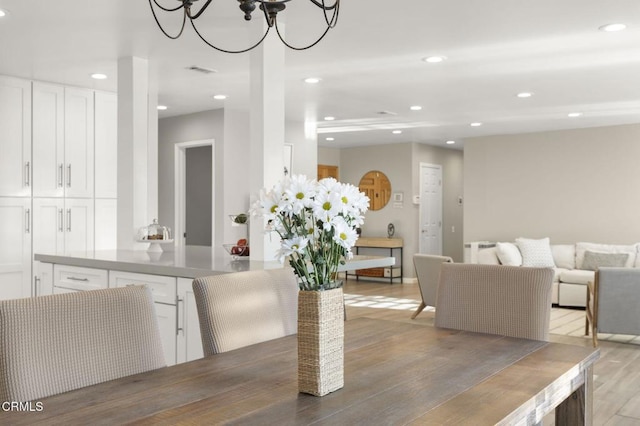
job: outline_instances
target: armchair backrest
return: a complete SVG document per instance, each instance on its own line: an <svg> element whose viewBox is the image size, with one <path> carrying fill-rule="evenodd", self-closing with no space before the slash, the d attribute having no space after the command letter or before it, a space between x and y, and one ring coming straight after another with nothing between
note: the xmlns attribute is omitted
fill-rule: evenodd
<svg viewBox="0 0 640 426"><path fill-rule="evenodd" d="M193 287L199 319L204 354L207 356L297 333L297 308L298 286L296 277L291 268L286 267L279 269L249 271L216 275L198 278L193 281Z"/></svg>
<svg viewBox="0 0 640 426"><path fill-rule="evenodd" d="M540 268L493 265L442 263L437 296L437 306L434 324L439 327L547 341L549 337L549 329L553 272L552 268Z"/></svg>
<svg viewBox="0 0 640 426"><path fill-rule="evenodd" d="M595 299L597 304L597 328L599 333L606 333L640 335L640 269L621 267L601 267L596 271L597 295Z"/></svg>
<svg viewBox="0 0 640 426"><path fill-rule="evenodd" d="M422 254L414 254L413 260L419 287L424 304L430 306L436 307L436 301L437 291L440 274L440 270L442 263L449 262L447 263L453 262L451 257L445 256Z"/></svg>
<svg viewBox="0 0 640 426"><path fill-rule="evenodd" d="M151 290L143 286L105 289L0 301L0 401L29 401L110 380L166 366Z"/></svg>

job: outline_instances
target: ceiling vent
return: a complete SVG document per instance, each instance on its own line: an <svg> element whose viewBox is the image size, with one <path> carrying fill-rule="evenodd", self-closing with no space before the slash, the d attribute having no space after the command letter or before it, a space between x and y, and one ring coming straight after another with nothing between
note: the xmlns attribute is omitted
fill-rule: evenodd
<svg viewBox="0 0 640 426"><path fill-rule="evenodd" d="M205 74L210 74L217 73L217 70L198 66L190 66L186 69L193 71Z"/></svg>

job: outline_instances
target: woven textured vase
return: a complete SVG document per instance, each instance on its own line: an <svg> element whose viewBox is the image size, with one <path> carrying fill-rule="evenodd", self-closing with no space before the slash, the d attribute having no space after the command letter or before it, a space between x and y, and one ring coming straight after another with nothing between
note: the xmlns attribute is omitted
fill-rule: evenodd
<svg viewBox="0 0 640 426"><path fill-rule="evenodd" d="M344 387L344 303L342 287L325 291L298 291L298 384L299 392L306 393L317 396L322 396Z"/></svg>

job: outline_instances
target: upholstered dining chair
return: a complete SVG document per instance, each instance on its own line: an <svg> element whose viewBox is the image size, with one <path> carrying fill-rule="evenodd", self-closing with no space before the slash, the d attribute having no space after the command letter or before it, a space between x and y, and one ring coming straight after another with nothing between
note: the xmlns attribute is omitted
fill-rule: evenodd
<svg viewBox="0 0 640 426"><path fill-rule="evenodd" d="M616 267L601 267L596 270L594 281L588 284L585 329L585 333L588 337L591 330L594 348L598 346L598 333L603 333L633 335L640 335L640 269L636 268Z"/></svg>
<svg viewBox="0 0 640 426"><path fill-rule="evenodd" d="M435 315L435 326L454 329L546 341L549 341L549 330L553 273L552 268L542 268L494 265L443 263L441 269L437 297L437 307Z"/></svg>
<svg viewBox="0 0 640 426"><path fill-rule="evenodd" d="M166 366L154 305L150 290L142 285L119 288L105 289L0 301L0 401L31 401L75 389Z"/></svg>
<svg viewBox="0 0 640 426"><path fill-rule="evenodd" d="M423 310L427 306L436 307L436 298L441 266L443 262L453 262L452 258L447 256L430 255L426 254L414 254L413 260L422 300L418 307L411 317L411 319L415 319Z"/></svg>
<svg viewBox="0 0 640 426"><path fill-rule="evenodd" d="M200 326L203 349L206 356L224 352L297 333L297 307L298 287L297 280L291 268L287 267L280 269L247 271L196 278L193 282L193 286Z"/></svg>

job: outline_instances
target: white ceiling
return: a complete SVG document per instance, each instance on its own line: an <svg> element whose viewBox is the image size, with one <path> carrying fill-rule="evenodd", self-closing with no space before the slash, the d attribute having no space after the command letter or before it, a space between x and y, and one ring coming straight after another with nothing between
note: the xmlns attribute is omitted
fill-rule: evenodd
<svg viewBox="0 0 640 426"><path fill-rule="evenodd" d="M289 121L319 120L319 146L347 147L398 142L417 142L444 146L445 140L456 140L455 148L461 148L465 137L612 125L640 122L640 0L632 0L366 0L343 0L338 25L316 46L304 52L286 51L286 116ZM222 107L247 108L249 54L222 54L204 45L189 26L179 40L169 40L157 29L147 0L0 0L0 8L10 13L0 20L0 74L115 91L118 57L135 56L149 59L151 81L158 86L159 102L170 107L160 118ZM240 48L249 43L250 34L236 0L214 0L203 19L202 30L224 47ZM281 15L286 23L286 39L301 45L311 40L323 21L320 11L303 0L292 0ZM625 22L627 30L609 33L597 30L603 24ZM427 64L420 59L432 55L445 55L447 60L438 64ZM218 70L215 74L205 75L185 69L194 65ZM110 77L104 81L93 81L88 75L101 71ZM323 79L314 86L302 82L309 75ZM520 100L515 94L525 91L535 94L530 98ZM211 96L220 92L229 96L225 101L214 100ZM169 16L167 21L178 25L179 16ZM583 112L580 118L568 118L570 112ZM323 116L336 116L336 121L322 122ZM411 105L422 105L422 111L409 111ZM402 135L391 134L392 129L403 129ZM163 0L163 4L178 5L174 0ZM481 127L470 127L471 122L483 122ZM336 139L327 143L326 136Z"/></svg>

